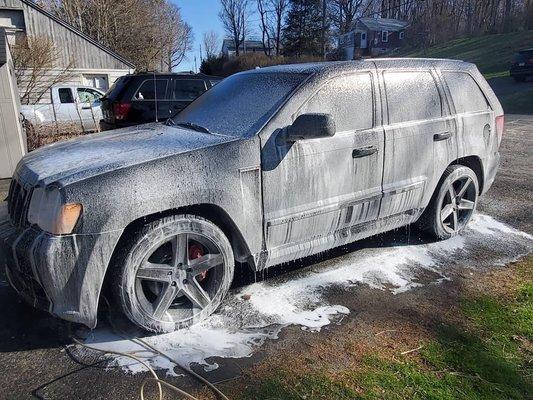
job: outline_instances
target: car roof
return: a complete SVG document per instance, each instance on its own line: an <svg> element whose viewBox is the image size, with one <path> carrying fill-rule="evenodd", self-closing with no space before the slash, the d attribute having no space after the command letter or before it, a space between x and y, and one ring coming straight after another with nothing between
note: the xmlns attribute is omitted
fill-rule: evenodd
<svg viewBox="0 0 533 400"><path fill-rule="evenodd" d="M372 67L372 62L379 68L391 68L395 67L402 68L411 68L415 69L422 68L438 67L444 69L451 69L468 70L475 67L473 64L459 60L428 58L373 58L371 59L349 61L322 62L295 64L287 64L255 69L247 72L264 73L293 73L312 74L341 72Z"/></svg>
<svg viewBox="0 0 533 400"><path fill-rule="evenodd" d="M222 77L203 74L204 73L184 72L179 72L175 73L167 72L150 72L144 71L146 72L139 72L131 74L125 75L130 77L143 76L147 76L168 77L185 77L190 78L217 79L223 79Z"/></svg>
<svg viewBox="0 0 533 400"><path fill-rule="evenodd" d="M100 92L105 92L101 89L86 85L70 84L55 84L57 85L53 85L52 88L74 88L91 89L96 90Z"/></svg>

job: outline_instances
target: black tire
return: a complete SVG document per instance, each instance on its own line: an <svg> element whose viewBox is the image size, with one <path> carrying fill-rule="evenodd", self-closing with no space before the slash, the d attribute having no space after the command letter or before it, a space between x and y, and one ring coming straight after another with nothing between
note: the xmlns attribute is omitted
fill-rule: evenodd
<svg viewBox="0 0 533 400"><path fill-rule="evenodd" d="M205 319L217 309L228 291L233 278L234 268L234 257L230 243L220 228L206 219L192 215L174 215L157 220L146 225L128 241L112 268L109 285L112 297L122 313L132 322L145 330L155 332L168 332L187 327ZM195 253L191 256L193 246Z"/></svg>
<svg viewBox="0 0 533 400"><path fill-rule="evenodd" d="M479 191L479 185L477 177L474 171L466 166L458 165L452 165L446 169L428 205L418 223L419 227L437 239L448 239L462 232L471 219L476 208Z"/></svg>

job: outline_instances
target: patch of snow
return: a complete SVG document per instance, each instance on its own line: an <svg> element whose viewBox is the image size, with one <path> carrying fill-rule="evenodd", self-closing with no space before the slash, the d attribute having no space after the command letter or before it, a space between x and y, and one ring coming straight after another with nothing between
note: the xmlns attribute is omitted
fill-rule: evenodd
<svg viewBox="0 0 533 400"><path fill-rule="evenodd" d="M432 285L451 279L445 275L446 266L451 262L460 262L462 266L474 261L473 253L477 248L503 249L513 244L524 254L531 250L531 236L502 223L486 215L476 214L464 234L445 241L421 244L403 244L386 247L369 248L324 261L291 279L260 282L241 288L226 299L218 312L205 321L186 330L144 338L148 343L161 351L180 364L186 366L197 364L209 371L219 367L212 357L235 358L248 357L268 339L276 339L281 329L289 325L297 325L307 330L317 331L350 312L345 306L328 304L325 294L328 288L335 286L349 290L355 285L367 285L372 288L400 293L422 285L418 278L423 271L433 276ZM154 368L166 370L169 375L176 375L174 364L166 358L152 353L146 353L146 349L107 330L101 328L92 332L86 343L101 349L125 352L140 351ZM115 357L113 363L132 373L143 371L144 367L123 357ZM491 265L499 264L503 260L502 256L491 261Z"/></svg>

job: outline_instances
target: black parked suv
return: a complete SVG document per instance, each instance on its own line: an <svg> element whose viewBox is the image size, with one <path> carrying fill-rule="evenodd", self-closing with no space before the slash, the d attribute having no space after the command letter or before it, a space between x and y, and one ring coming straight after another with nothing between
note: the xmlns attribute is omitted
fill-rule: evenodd
<svg viewBox="0 0 533 400"><path fill-rule="evenodd" d="M510 68L510 76L514 78L518 82L525 82L528 76L533 76L533 48L522 50L515 54Z"/></svg>
<svg viewBox="0 0 533 400"><path fill-rule="evenodd" d="M101 131L136 125L149 122L162 121L174 116L199 96L222 79L218 77L199 74L170 73L166 74L148 72L126 75L117 80L102 99L102 110L103 118L100 122Z"/></svg>

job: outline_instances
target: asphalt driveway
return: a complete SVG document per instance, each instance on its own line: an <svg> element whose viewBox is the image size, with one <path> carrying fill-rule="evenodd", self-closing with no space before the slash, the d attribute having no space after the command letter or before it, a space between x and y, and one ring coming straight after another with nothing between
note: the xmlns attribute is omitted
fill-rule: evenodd
<svg viewBox="0 0 533 400"><path fill-rule="evenodd" d="M507 129L502 146L502 165L494 185L480 202L479 211L485 215L477 219L472 230L463 237L451 242L431 243L412 235L407 229L369 239L350 247L330 252L322 257L295 263L269 272L270 278L267 282L254 283L256 278L243 274L211 326L174 336L150 339L182 361L194 361L193 368L214 382L226 382L245 377L256 364L269 357L281 357L288 351L304 346L310 336L315 341L334 339L339 327L355 319L370 321L388 317L386 310L405 303L422 305L439 292L446 294L453 286L454 276L473 266L484 268L496 264L504 264L532 250L531 238L521 232L533 234L531 211L533 204L533 116L506 115ZM57 320L22 303L1 278L0 283L0 385L0 399L136 399L144 373L134 375L124 371L134 368L123 360L113 360L114 367L97 355L71 346L71 335L88 336L84 329ZM103 346L115 346L121 339L110 335L111 330L102 311L100 328L88 338ZM160 360L151 361L177 376L168 377L169 381L190 388L199 388L193 381ZM244 293L251 297L250 301L242 301ZM278 311L275 304L284 300ZM348 280L346 273L355 273ZM297 296L302 302L293 302ZM341 285L342 279L350 283Z"/></svg>

